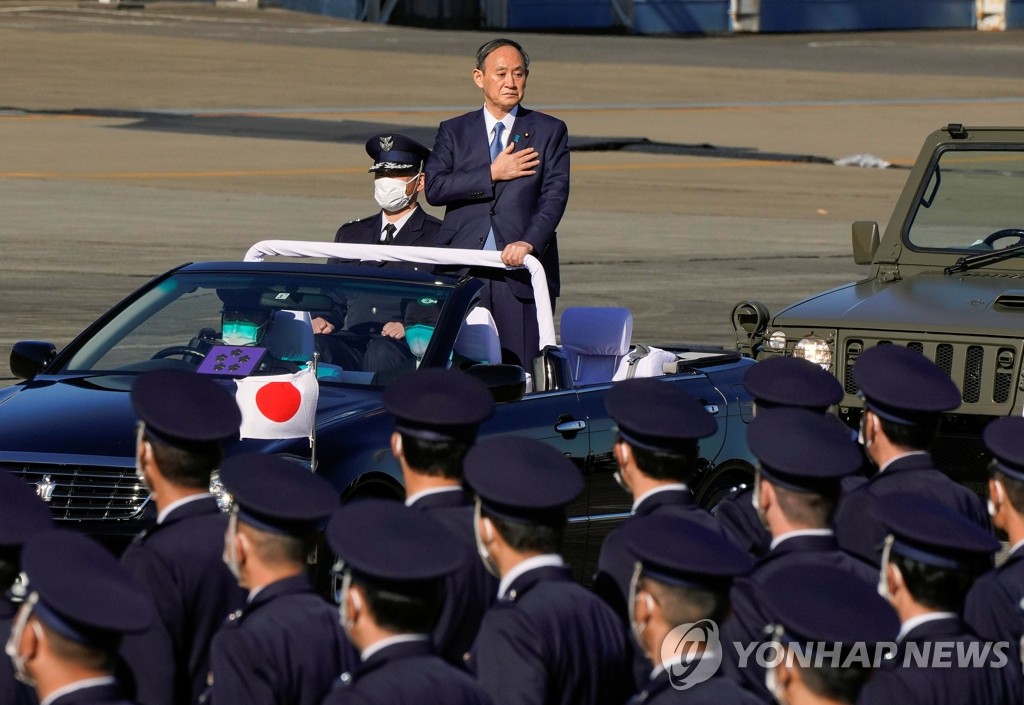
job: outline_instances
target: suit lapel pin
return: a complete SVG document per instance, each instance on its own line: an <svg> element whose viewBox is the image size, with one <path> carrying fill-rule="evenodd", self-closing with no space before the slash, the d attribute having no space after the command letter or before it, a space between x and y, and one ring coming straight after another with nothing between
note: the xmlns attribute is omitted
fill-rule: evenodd
<svg viewBox="0 0 1024 705"><path fill-rule="evenodd" d="M525 132L524 134L524 138L528 138L530 137L530 133L529 132Z"/></svg>

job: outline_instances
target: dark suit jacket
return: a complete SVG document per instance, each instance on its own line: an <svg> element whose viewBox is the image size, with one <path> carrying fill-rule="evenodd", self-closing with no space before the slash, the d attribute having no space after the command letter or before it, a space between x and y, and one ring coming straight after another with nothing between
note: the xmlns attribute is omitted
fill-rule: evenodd
<svg viewBox="0 0 1024 705"><path fill-rule="evenodd" d="M833 521L837 540L842 549L879 568L881 557L880 548L887 533L877 512L877 501L883 495L895 492L905 492L930 497L957 511L990 532L991 524L985 505L976 494L935 468L934 460L929 453L910 455L896 459L884 470L865 482L856 477L844 479L844 493L837 507Z"/></svg>
<svg viewBox="0 0 1024 705"><path fill-rule="evenodd" d="M765 701L745 690L735 682L724 676L720 670L707 680L693 685L684 690L674 688L668 671L663 670L654 678L648 681L640 692L629 701L629 705L668 705L675 702L684 705L764 705Z"/></svg>
<svg viewBox="0 0 1024 705"><path fill-rule="evenodd" d="M32 705L38 702L35 691L15 678L13 666L9 658L5 656L0 661L0 703L7 705ZM17 606L3 596L0 596L0 636L5 642L11 633L14 617L17 611Z"/></svg>
<svg viewBox="0 0 1024 705"><path fill-rule="evenodd" d="M540 567L526 572L514 580L506 594L485 615L471 653L469 667L497 705L520 705L524 703L551 705L601 705L625 701L631 691L626 636L621 621L603 601L571 580L569 569L564 567Z"/></svg>
<svg viewBox="0 0 1024 705"><path fill-rule="evenodd" d="M441 226L441 221L425 212L421 207L417 207L402 228L398 231L392 244L402 246L443 246L435 239ZM381 231L381 213L379 211L373 215L343 224L337 231L334 239L335 243L364 244L378 244ZM413 263L393 262L367 262L357 263L363 266L390 266L408 269L430 271L430 265ZM332 258L329 263L343 263L348 261Z"/></svg>
<svg viewBox="0 0 1024 705"><path fill-rule="evenodd" d="M368 658L360 667L354 679L350 676L339 680L324 702L324 705L341 705L375 703L394 705L417 705L428 702L450 705L490 705L491 700L471 676L452 667L436 655L428 642L416 641L399 643L385 647Z"/></svg>
<svg viewBox="0 0 1024 705"><path fill-rule="evenodd" d="M447 206L439 236L441 244L457 248L481 249L492 226L498 250L515 241L529 242L545 269L550 293L553 298L559 294L558 255L556 229L566 207L568 198L570 165L566 124L551 116L520 107L509 136L509 143L515 142L519 150L530 146L537 150L541 162L535 175L498 183L491 183L489 143L482 109L440 123L431 155L424 169L427 176L426 194L429 204ZM520 278L509 282L516 295L532 298L531 289Z"/></svg>
<svg viewBox="0 0 1024 705"><path fill-rule="evenodd" d="M121 654L135 675L138 700L146 705L173 705L196 702L204 690L209 669L209 644L228 615L244 603L245 593L222 561L224 535L228 516L219 510L215 499L211 496L182 505L170 512L164 521L140 535L123 554L122 563L153 598L159 617L157 623L144 634L126 636L122 643Z"/></svg>
<svg viewBox="0 0 1024 705"><path fill-rule="evenodd" d="M117 684L107 684L88 687L73 691L55 699L51 705L135 705L135 701L126 698L121 687Z"/></svg>
<svg viewBox="0 0 1024 705"><path fill-rule="evenodd" d="M1020 644L1024 634L1024 548L1010 554L1002 565L977 579L967 596L964 612L964 618L970 628L984 638L996 641L1007 641L1015 645Z"/></svg>

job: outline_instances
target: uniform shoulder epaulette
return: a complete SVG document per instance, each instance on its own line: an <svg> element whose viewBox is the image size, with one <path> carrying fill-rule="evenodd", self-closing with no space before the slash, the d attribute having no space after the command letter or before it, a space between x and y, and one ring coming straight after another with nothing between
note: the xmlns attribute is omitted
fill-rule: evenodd
<svg viewBox="0 0 1024 705"><path fill-rule="evenodd" d="M349 225L363 222L379 216L379 213L375 213L375 214L352 220L346 222L344 225Z"/></svg>

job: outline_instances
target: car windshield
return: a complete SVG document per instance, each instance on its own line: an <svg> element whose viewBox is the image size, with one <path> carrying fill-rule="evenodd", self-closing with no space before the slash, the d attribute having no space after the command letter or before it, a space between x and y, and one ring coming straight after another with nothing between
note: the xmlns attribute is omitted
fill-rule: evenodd
<svg viewBox="0 0 1024 705"><path fill-rule="evenodd" d="M273 271L249 273L179 272L144 291L85 340L77 344L57 374L98 374L140 372L158 367L176 367L229 376L294 373L307 367L318 352L318 378L348 383L376 384L375 375L383 369L416 364L430 340L441 310L452 290L449 285L429 282L398 282L355 277L321 276ZM398 325L399 337L380 335L388 324Z"/></svg>
<svg viewBox="0 0 1024 705"><path fill-rule="evenodd" d="M914 214L907 235L909 243L917 249L950 249L986 252L1024 243L1024 151L972 149L949 149L940 154Z"/></svg>

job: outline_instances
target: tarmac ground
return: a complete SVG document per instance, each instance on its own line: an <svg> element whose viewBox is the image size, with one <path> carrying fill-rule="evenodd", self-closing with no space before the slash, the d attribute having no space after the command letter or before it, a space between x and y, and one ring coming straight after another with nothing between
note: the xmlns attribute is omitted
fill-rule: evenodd
<svg viewBox="0 0 1024 705"><path fill-rule="evenodd" d="M60 346L148 278L185 261L239 259L251 243L268 238L331 240L339 224L375 211L363 142L377 132L404 132L430 143L438 121L481 105L471 74L474 50L496 34L371 25L273 9L249 10L180 2L156 2L132 11L86 2L0 0L0 359L17 339L46 339ZM559 305L625 305L635 314L634 341L733 344L730 310L739 299L761 299L772 311L819 290L864 276L850 254L850 223L855 220L886 221L925 134L948 123L1015 125L1024 106L1024 45L1019 34L962 31L682 38L506 33L524 44L532 59L526 105L564 118L572 136L572 197L559 229L563 290ZM894 163L889 170L834 166L831 161L860 153ZM3 362L0 385L14 382Z"/></svg>

